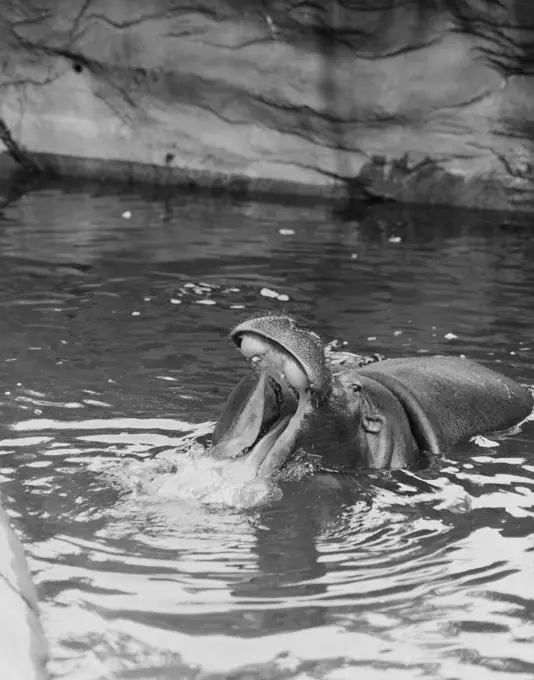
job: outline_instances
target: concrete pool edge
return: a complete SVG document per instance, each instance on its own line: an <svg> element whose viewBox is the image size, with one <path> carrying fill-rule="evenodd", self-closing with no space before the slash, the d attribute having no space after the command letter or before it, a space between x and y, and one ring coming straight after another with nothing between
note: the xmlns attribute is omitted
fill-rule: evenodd
<svg viewBox="0 0 534 680"><path fill-rule="evenodd" d="M0 601L2 605L0 609L0 667L2 671L2 678L6 680L48 680L49 675L46 670L46 664L48 657L48 647L40 621L39 616L36 592L30 573L24 548L15 534L6 511L0 505Z"/></svg>

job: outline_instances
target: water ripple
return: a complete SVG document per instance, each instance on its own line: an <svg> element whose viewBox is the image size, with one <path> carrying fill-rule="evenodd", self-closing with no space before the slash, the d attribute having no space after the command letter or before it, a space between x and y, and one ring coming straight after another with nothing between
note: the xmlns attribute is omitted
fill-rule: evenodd
<svg viewBox="0 0 534 680"><path fill-rule="evenodd" d="M156 195L64 186L40 189L5 209L0 234L3 333L0 338L2 428L0 446L2 500L27 547L41 602L44 625L51 644L53 676L79 680L143 678L244 678L251 677L398 680L426 677L441 679L531 678L534 673L534 580L532 574L534 493L533 424L526 423L512 435L459 446L425 470L368 474L346 479L327 475L253 490L250 503L235 491L245 484L202 458L197 440L206 442L227 393L248 369L227 338L228 329L247 313L281 311L292 313L325 336L348 341L351 350L398 356L432 353L465 354L531 385L534 381L534 346L531 317L534 300L534 263L530 223L503 230L501 217L385 205L367 209L353 222L337 222L326 209Z"/></svg>

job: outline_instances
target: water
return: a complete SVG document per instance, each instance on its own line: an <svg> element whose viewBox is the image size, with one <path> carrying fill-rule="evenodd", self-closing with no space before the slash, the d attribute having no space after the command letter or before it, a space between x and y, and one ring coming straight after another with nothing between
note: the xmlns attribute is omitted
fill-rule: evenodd
<svg viewBox="0 0 534 680"><path fill-rule="evenodd" d="M215 506L181 495L139 493L131 470L117 467L125 456L149 469L155 454L176 448L180 455L195 438L206 439L228 392L248 368L227 339L228 328L249 312L290 311L327 338L347 340L354 351L403 356L425 352L465 354L531 385L534 381L534 240L530 225L481 214L382 206L361 214L358 222L334 220L328 210L180 196L169 199L72 186L40 188L3 210L0 221L1 397L0 479L3 502L26 545L40 597L43 623L51 645L51 670L55 677L82 680L201 678L316 678L332 680L531 678L534 674L534 424L486 449L471 442L457 447L427 471L363 474L354 480L326 477L284 484L281 498L257 507Z"/></svg>

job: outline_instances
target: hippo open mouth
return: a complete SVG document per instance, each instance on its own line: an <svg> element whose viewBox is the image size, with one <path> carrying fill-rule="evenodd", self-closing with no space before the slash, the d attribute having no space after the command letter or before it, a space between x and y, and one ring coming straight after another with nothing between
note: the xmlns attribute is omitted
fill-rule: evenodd
<svg viewBox="0 0 534 680"><path fill-rule="evenodd" d="M289 317L263 317L240 323L229 335L243 355L250 360L254 368L254 373L241 381L229 398L214 431L212 455L219 458L234 459L243 459L256 475L269 476L283 467L296 450L298 436L307 415L312 409L312 397L315 387L319 382L315 366L324 364L323 348L318 336L306 332L295 347L295 338L298 331ZM290 338L291 342L284 342L284 337Z"/></svg>

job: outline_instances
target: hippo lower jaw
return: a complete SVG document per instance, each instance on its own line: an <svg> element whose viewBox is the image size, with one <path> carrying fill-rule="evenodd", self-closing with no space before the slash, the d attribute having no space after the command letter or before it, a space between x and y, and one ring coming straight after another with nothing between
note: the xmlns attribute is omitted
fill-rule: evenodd
<svg viewBox="0 0 534 680"><path fill-rule="evenodd" d="M220 458L238 460L250 470L252 476L271 476L283 467L296 450L296 441L304 420L312 408L310 383L304 370L295 358L280 347L254 334L244 334L239 343L239 349L255 365L260 377L254 389L246 394L246 398L237 415L232 415L231 423L220 436L216 429L211 455Z"/></svg>
<svg viewBox="0 0 534 680"><path fill-rule="evenodd" d="M290 459L296 448L296 440L301 428L302 422L309 409L311 401L309 393L300 398L297 409L293 416L283 416L253 447L247 455L247 464L256 469L258 476L270 476L279 470Z"/></svg>

